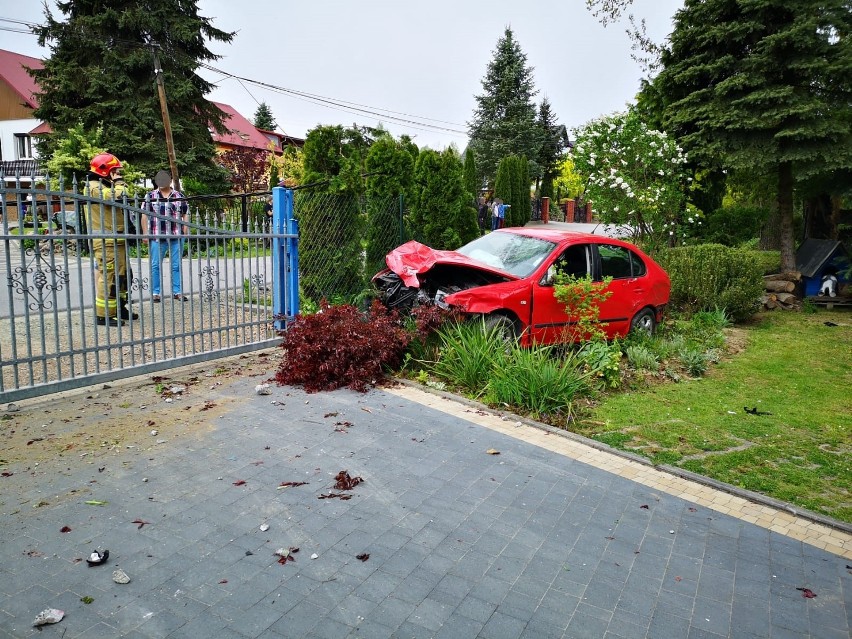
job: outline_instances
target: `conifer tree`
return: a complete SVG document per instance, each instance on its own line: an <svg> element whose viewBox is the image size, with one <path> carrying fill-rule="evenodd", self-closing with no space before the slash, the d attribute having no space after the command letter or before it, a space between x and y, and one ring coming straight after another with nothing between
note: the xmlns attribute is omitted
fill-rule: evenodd
<svg viewBox="0 0 852 639"><path fill-rule="evenodd" d="M476 205L479 194L479 183L474 156L472 149L468 146L465 152L464 161L464 180L466 188L470 194L472 203Z"/></svg>
<svg viewBox="0 0 852 639"><path fill-rule="evenodd" d="M456 151L451 147L440 153L428 148L421 151L415 165L414 176L412 222L424 242L434 248L454 250L479 236L479 232L476 209L472 206L464 183L462 163Z"/></svg>
<svg viewBox="0 0 852 639"><path fill-rule="evenodd" d="M782 269L794 270L793 217L794 189L797 183L826 176L849 185L852 172L852 38L852 16L848 0L765 0L757 3L728 0L686 0L684 8L677 12L669 49L662 53L663 69L655 82L665 104L663 122L667 130L675 132L691 157L710 167L720 164L735 169L756 169L774 177L780 221Z"/></svg>
<svg viewBox="0 0 852 639"><path fill-rule="evenodd" d="M546 96L540 104L537 121L542 133L542 142L537 159L541 171L540 182L538 190L541 197L552 197L553 191L553 182L558 171L558 166L567 145L567 132L564 126L558 123L549 101Z"/></svg>
<svg viewBox="0 0 852 639"><path fill-rule="evenodd" d="M41 69L30 72L39 85L38 106L33 115L49 124L54 133L43 138L39 150L41 157L50 157L63 134L81 122L86 132L102 127L104 146L121 159L129 161L149 175L168 165L164 129L155 78L152 52L156 49L162 68L174 141L180 173L213 180L220 174L213 162L214 148L208 127L222 128L223 113L204 97L214 87L196 73L200 65L219 58L207 48L206 41L230 42L234 35L214 27L210 20L199 15L196 0L150 0L146 2L105 3L99 0L65 0L55 5L64 18L55 18L45 3L45 23L34 29L40 45L49 47L51 54Z"/></svg>
<svg viewBox="0 0 852 639"><path fill-rule="evenodd" d="M261 102L256 111L255 111L253 123L256 128L270 131L274 131L276 128L276 124L270 108L265 102Z"/></svg>
<svg viewBox="0 0 852 639"><path fill-rule="evenodd" d="M407 149L388 134L379 138L370 148L366 158L367 182L366 186L367 204L367 247L366 252L367 264L365 274L369 276L385 267L385 256L389 251L403 242L400 198L405 199L412 186L414 161Z"/></svg>
<svg viewBox="0 0 852 639"><path fill-rule="evenodd" d="M477 106L469 126L470 147L473 151L478 170L490 183L494 180L499 162L503 158L513 154L537 159L542 141L542 132L536 121L536 106L533 99L537 92L533 84L532 68L528 66L526 56L515 39L511 28L507 27L502 38L498 42L492 59L482 80L483 93L476 96Z"/></svg>

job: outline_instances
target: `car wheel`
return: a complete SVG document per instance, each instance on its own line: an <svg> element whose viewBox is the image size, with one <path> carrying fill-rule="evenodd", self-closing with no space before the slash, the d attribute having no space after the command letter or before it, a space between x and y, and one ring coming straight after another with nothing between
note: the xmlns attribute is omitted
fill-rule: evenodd
<svg viewBox="0 0 852 639"><path fill-rule="evenodd" d="M654 334L656 327L656 319L653 310L649 308L645 308L635 315L631 322L630 331L633 332L643 332L650 336Z"/></svg>
<svg viewBox="0 0 852 639"><path fill-rule="evenodd" d="M517 341L517 332L514 322L507 316L499 314L492 314L485 317L484 324L487 332L496 332L502 339L505 343L512 343Z"/></svg>

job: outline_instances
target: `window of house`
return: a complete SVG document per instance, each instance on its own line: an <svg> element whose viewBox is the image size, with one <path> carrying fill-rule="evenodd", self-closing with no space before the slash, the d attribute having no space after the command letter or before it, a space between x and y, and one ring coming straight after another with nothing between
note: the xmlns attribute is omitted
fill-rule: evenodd
<svg viewBox="0 0 852 639"><path fill-rule="evenodd" d="M15 146L16 158L17 160L26 159L31 159L33 158L31 137L27 134L15 134Z"/></svg>

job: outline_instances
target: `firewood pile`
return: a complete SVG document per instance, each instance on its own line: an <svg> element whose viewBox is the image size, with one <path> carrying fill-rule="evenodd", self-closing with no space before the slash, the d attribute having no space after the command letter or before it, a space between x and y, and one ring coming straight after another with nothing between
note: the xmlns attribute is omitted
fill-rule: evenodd
<svg viewBox="0 0 852 639"><path fill-rule="evenodd" d="M782 309L796 309L800 307L800 299L796 296L796 291L801 278L801 272L784 272L781 273L764 276L764 287L765 291L761 298L763 308L767 310Z"/></svg>

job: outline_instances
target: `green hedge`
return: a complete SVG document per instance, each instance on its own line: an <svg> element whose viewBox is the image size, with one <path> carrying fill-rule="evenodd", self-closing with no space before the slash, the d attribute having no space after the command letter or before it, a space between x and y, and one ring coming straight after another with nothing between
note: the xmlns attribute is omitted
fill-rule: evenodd
<svg viewBox="0 0 852 639"><path fill-rule="evenodd" d="M669 275L672 283L671 302L673 307L689 315L696 312L723 308L734 321L741 321L749 318L760 308L760 298L764 290L763 265L753 250L732 248L717 244L702 244L702 245L678 247L661 252L656 256Z"/></svg>

